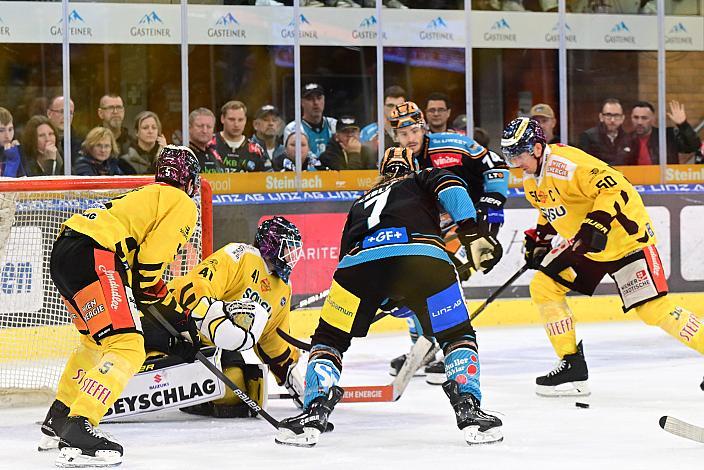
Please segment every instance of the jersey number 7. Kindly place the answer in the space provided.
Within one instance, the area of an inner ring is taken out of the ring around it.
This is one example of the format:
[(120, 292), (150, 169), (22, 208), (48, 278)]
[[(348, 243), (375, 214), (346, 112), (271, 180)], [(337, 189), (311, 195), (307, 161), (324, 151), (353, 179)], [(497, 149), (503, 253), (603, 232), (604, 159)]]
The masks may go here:
[(366, 210), (369, 206), (373, 206), (371, 213), (367, 220), (368, 230), (380, 223), (380, 215), (384, 208), (387, 203), (390, 192), (391, 186), (388, 186), (385, 190), (368, 200), (364, 203), (364, 207)]

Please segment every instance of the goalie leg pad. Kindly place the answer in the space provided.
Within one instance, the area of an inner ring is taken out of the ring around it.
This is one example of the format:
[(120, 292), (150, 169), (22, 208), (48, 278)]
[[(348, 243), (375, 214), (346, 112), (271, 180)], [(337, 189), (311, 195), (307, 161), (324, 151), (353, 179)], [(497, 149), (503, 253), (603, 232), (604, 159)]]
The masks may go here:
[[(244, 364), (240, 366), (225, 367), (223, 371), (226, 376), (230, 379), (263, 409), (267, 406), (267, 388), (268, 366), (261, 364)], [(257, 414), (229, 389), (227, 389), (224, 397), (212, 402), (212, 411), (211, 416), (219, 418), (230, 418), (253, 417)]]

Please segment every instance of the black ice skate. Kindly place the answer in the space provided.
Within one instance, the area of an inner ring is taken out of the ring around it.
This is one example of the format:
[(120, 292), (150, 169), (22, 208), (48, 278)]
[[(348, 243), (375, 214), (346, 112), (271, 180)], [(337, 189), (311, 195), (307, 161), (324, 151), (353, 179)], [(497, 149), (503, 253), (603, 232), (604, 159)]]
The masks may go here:
[(56, 399), (52, 404), (41, 427), (42, 437), (38, 445), (38, 451), (46, 451), (56, 449), (58, 448), (60, 432), (69, 414), (69, 408), (61, 402)]
[(61, 438), (59, 444), (60, 453), (55, 462), (56, 466), (72, 468), (85, 467), (107, 467), (116, 466), (122, 464), (123, 447), (115, 441), (113, 437), (92, 425), (87, 418), (80, 416), (68, 417), (60, 434)]
[(458, 428), (464, 432), (464, 438), (469, 445), (486, 444), (501, 442), (504, 439), (501, 431), (502, 422), (498, 417), (488, 414), (481, 410), (479, 402), (476, 397), (468, 393), (460, 394), (459, 389), (459, 384), (453, 380), (448, 380), (442, 384), (442, 387), (448, 397), (455, 412)]
[(556, 397), (563, 396), (587, 396), (591, 394), (587, 384), (588, 374), (587, 364), (584, 357), (582, 344), (581, 340), (577, 346), (577, 352), (573, 354), (565, 355), (553, 370), (542, 376), (536, 378), (536, 393), (540, 396)]
[(447, 379), (445, 371), (445, 365), (443, 359), (438, 361), (434, 361), (427, 365), (424, 370), (426, 377), (426, 383), (433, 385), (442, 385)]
[(296, 416), (283, 420), (280, 424), (275, 442), (279, 444), (303, 447), (313, 447), (318, 441), (320, 434), (326, 431), (332, 431), (332, 423), (328, 423), (328, 419), (335, 406), (342, 398), (344, 394), (343, 389), (337, 386), (331, 386), (328, 398), (322, 397), (316, 398), (304, 412)]
[[(426, 355), (423, 359), (419, 368), (414, 374), (414, 376), (422, 376), (427, 375), (423, 367), (432, 363), (435, 359), (436, 354), (440, 348), (435, 341), (433, 347)], [(404, 354), (393, 359), (390, 363), (389, 375), (396, 377), (403, 366), (406, 360), (407, 355)], [(443, 366), (443, 376), (444, 374), (444, 364)]]

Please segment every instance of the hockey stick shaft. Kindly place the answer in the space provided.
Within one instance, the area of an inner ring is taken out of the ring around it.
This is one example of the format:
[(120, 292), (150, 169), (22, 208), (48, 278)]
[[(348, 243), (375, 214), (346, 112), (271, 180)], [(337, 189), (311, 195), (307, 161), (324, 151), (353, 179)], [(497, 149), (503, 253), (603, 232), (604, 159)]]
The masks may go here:
[[(264, 410), (251, 398), (243, 391), (237, 387), (235, 383), (225, 375), (199, 351), (194, 356), (198, 360), (216, 376), (221, 381), (231, 389), (237, 397), (241, 399), (248, 407), (261, 416), (275, 428), (279, 428), (280, 422), (274, 418)], [(149, 305), (147, 309), (148, 313), (171, 335), (178, 338), (180, 335), (177, 330), (173, 327), (153, 305)]]
[(485, 310), (487, 306), (495, 300), (525, 272), (530, 268), (525, 264), (501, 286), (492, 293), (470, 316), (470, 321), (473, 320)]

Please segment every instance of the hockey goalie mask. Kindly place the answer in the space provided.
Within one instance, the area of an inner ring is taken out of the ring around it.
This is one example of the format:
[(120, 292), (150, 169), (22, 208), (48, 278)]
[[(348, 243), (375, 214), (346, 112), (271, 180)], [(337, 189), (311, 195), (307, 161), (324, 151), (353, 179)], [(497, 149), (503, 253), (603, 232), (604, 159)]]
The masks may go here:
[(516, 167), (516, 161), (519, 156), (527, 152), (534, 156), (536, 159), (540, 159), (541, 155), (534, 155), (533, 151), (535, 143), (540, 143), (544, 148), (546, 143), (546, 139), (543, 131), (539, 124), (536, 120), (526, 117), (522, 117), (513, 120), (504, 129), (501, 140), (502, 152), (507, 161), (512, 167)]
[(389, 118), (389, 123), (393, 129), (399, 129), (413, 126), (417, 126), (423, 128), (425, 127), (425, 120), (422, 112), (418, 106), (412, 101), (407, 101), (396, 106), (391, 112)]
[(418, 167), (410, 149), (398, 147), (391, 147), (386, 150), (380, 165), (380, 175), (393, 178), (417, 171)]
[(299, 231), (295, 225), (283, 217), (278, 216), (264, 221), (259, 227), (255, 236), (254, 246), (259, 249), (262, 256), (273, 268), (276, 273), (284, 282), (288, 282), (292, 270), (303, 255), (301, 235)]

